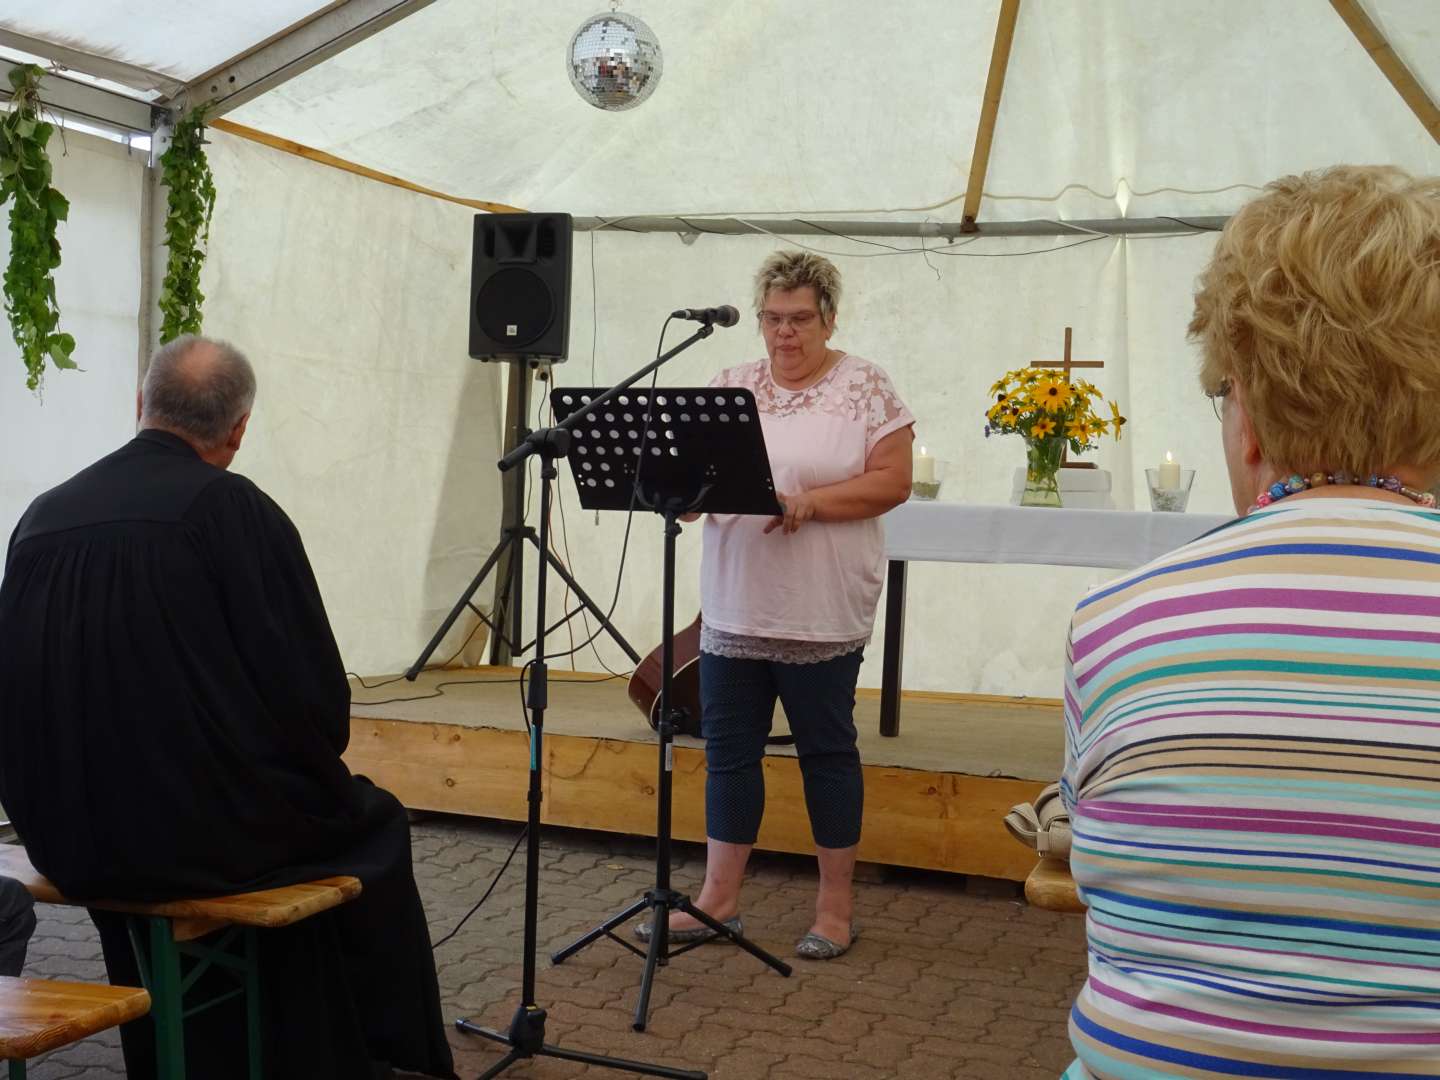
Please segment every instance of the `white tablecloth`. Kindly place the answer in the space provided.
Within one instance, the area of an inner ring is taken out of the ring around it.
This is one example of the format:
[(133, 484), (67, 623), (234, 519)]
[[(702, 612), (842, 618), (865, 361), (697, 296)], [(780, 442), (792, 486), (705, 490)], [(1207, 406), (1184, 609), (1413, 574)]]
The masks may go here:
[(891, 560), (1066, 565), (1127, 569), (1139, 566), (1234, 518), (1219, 515), (1086, 509), (1046, 508), (910, 500), (883, 516), (886, 538), (886, 557)]

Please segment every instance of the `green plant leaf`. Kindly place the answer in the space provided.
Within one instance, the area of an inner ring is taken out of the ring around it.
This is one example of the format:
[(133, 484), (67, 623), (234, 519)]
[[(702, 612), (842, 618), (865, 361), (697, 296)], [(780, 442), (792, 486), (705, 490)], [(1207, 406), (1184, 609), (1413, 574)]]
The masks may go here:
[(63, 221), (68, 220), (69, 200), (57, 190), (52, 187), (48, 192), (50, 213), (56, 221)]

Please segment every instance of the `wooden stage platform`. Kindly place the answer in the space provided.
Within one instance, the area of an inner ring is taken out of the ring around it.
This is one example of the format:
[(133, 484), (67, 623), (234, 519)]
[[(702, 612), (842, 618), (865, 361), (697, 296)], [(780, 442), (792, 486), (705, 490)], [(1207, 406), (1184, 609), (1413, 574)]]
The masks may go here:
[[(856, 708), (867, 795), (860, 858), (869, 862), (1024, 880), (1035, 863), (1035, 854), (1012, 839), (1000, 823), (1010, 805), (1031, 799), (1058, 775), (1063, 755), (1063, 728), (1058, 701), (925, 693), (905, 694), (901, 735), (891, 739), (878, 735), (879, 691), (860, 690)], [(352, 679), (352, 740), (345, 758), (352, 769), (389, 788), (410, 808), (523, 821), (529, 760), (517, 668), (480, 668), (424, 672), (414, 683), (367, 678), (370, 690)], [(626, 681), (552, 670), (544, 742), (544, 822), (641, 836), (655, 834), (656, 738), (626, 695)], [(798, 853), (813, 852), (798, 766), (792, 747), (773, 747), (766, 759), (767, 811), (758, 843), (762, 849)], [(704, 758), (702, 741), (683, 737), (675, 741), (673, 831), (678, 840), (704, 839)], [(777, 708), (776, 731), (784, 731), (784, 714)]]

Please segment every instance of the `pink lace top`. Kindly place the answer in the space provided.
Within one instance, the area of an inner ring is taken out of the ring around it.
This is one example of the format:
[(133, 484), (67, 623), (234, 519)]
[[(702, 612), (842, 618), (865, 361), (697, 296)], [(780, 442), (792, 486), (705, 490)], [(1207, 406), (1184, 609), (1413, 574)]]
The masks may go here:
[[(764, 517), (710, 514), (704, 521), (702, 575), (702, 649), (713, 653), (797, 662), (827, 659), (862, 646), (869, 640), (883, 579), (883, 528), (878, 518), (843, 522), (809, 522), (789, 536), (778, 530), (764, 534)], [(797, 492), (834, 484), (863, 474), (870, 454), (882, 438), (915, 422), (884, 370), (866, 360), (846, 354), (815, 385), (794, 392), (774, 383), (768, 358), (727, 369), (710, 382), (712, 386), (749, 388), (755, 395), (777, 491)]]

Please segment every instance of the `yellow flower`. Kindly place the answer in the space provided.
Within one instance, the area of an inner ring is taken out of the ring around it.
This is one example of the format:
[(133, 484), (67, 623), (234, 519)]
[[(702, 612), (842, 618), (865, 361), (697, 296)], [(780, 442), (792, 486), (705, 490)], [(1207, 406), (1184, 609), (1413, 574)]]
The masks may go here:
[(1092, 433), (1091, 423), (1083, 417), (1078, 417), (1067, 424), (1066, 431), (1067, 436), (1075, 439), (1082, 444), (1088, 443)]
[(991, 424), (995, 424), (1001, 417), (1004, 413), (1004, 406), (998, 403), (987, 410), (986, 417)]
[(1055, 432), (1056, 426), (1056, 422), (1048, 418), (1042, 418), (1033, 423), (1031, 427), (1031, 435), (1035, 437), (1046, 437), (1051, 435)]
[(1102, 418), (1092, 418), (1089, 422), (1093, 430), (1096, 435), (1103, 435), (1107, 433), (1108, 427), (1108, 422)]
[(989, 392), (992, 396), (1000, 393), (1005, 386), (1007, 379), (1002, 378), (991, 385)]
[(1038, 379), (1031, 391), (1032, 399), (1052, 414), (1060, 411), (1071, 401), (1072, 389), (1069, 383), (1049, 376)]
[(1112, 413), (1112, 422), (1116, 439), (1119, 440), (1121, 436), (1121, 430), (1127, 419), (1120, 412), (1117, 403), (1113, 400), (1108, 402)]

